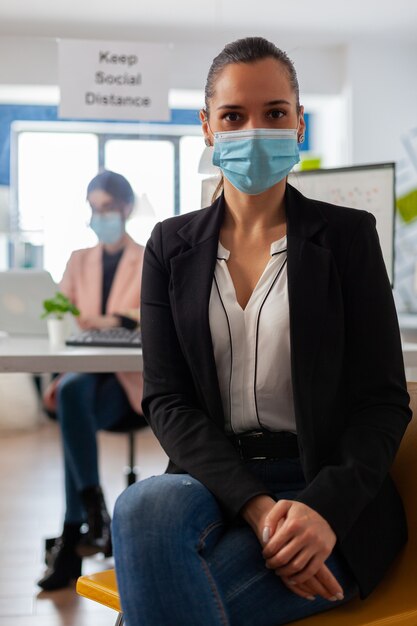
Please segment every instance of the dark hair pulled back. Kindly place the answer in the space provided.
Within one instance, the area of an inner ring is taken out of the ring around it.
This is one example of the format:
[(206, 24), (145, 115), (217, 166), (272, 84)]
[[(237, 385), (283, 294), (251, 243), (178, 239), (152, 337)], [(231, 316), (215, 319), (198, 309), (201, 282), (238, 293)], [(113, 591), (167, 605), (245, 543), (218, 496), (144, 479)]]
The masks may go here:
[(123, 203), (124, 204), (132, 204), (134, 201), (134, 193), (132, 187), (125, 177), (120, 174), (108, 170), (104, 170), (95, 176), (90, 182), (87, 188), (87, 197), (92, 191), (100, 190), (105, 192), (112, 196), (115, 200)]
[(295, 93), (297, 110), (298, 111), (300, 107), (299, 98), (299, 86), (296, 71), (294, 66), (287, 54), (272, 43), (261, 37), (247, 37), (227, 44), (221, 52), (214, 59), (208, 73), (205, 89), (205, 109), (208, 116), (209, 114), (209, 101), (214, 96), (216, 80), (223, 69), (229, 64), (246, 63), (253, 63), (268, 58), (273, 58), (282, 64), (287, 72), (290, 83)]

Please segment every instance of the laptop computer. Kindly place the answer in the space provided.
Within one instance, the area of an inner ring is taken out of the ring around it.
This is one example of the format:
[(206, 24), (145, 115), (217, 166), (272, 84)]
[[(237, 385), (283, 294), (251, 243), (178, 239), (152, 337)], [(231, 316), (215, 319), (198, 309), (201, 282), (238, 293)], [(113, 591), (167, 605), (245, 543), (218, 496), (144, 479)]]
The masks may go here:
[(48, 336), (46, 319), (41, 319), (43, 308), (42, 304), (44, 300), (53, 296), (59, 289), (48, 272), (43, 270), (27, 269), (15, 269), (7, 271), (0, 272), (0, 331), (15, 335)]

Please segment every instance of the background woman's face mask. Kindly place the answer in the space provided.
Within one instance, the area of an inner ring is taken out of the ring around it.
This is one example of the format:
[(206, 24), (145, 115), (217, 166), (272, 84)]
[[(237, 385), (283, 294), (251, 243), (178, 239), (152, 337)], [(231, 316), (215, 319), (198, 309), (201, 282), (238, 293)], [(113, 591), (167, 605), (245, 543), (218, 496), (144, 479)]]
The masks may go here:
[(244, 193), (254, 195), (260, 194), (279, 182), (288, 175), (295, 164), (299, 162), (299, 152), (297, 140), (297, 129), (252, 129), (250, 130), (220, 132), (214, 133), (214, 143), (213, 164), (219, 167), (232, 185)]
[(106, 244), (114, 244), (122, 237), (124, 230), (124, 223), (121, 214), (115, 211), (102, 214), (93, 214), (90, 223), (90, 227), (95, 233), (101, 243)]

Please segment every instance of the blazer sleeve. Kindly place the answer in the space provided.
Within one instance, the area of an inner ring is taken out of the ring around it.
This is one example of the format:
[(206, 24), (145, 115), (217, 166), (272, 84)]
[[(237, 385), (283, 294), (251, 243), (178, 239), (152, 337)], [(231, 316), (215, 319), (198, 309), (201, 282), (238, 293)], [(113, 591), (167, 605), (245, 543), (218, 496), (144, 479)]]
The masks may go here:
[(141, 321), (144, 370), (144, 394), (142, 404), (143, 413), (171, 461), (184, 472), (196, 478), (212, 492), (228, 516), (235, 516), (247, 501), (254, 496), (268, 492), (264, 485), (246, 469), (237, 452), (224, 433), (205, 412), (198, 400), (190, 370), (182, 351), (177, 335), (169, 297), (170, 285), (169, 260), (164, 260), (163, 249), (162, 224), (158, 224), (152, 234), (145, 251), (142, 280)]
[(341, 280), (345, 311), (345, 366), (344, 379), (346, 418), (339, 439), (334, 450), (314, 479), (297, 498), (319, 512), (330, 524), (341, 541), (369, 502), (376, 496), (386, 478), (411, 415), (405, 378), (401, 343), (395, 306), (375, 226), (375, 218), (365, 211), (352, 238)]

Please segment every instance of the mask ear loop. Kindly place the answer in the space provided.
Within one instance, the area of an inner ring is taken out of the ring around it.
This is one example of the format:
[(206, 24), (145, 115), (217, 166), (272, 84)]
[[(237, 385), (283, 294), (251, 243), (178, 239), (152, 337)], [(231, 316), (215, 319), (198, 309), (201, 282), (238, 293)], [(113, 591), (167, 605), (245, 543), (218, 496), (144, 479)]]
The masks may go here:
[[(206, 122), (209, 129), (212, 134), (213, 135), (214, 135), (213, 131), (211, 129), (208, 119), (207, 111), (205, 110), (204, 109), (205, 119), (202, 121)], [(207, 137), (206, 136), (204, 140), (206, 148), (207, 147), (212, 147), (212, 145), (211, 140)]]
[(298, 145), (304, 143), (305, 137), (305, 136), (304, 132), (300, 132), (300, 133), (297, 138)]
[[(224, 180), (222, 172), (220, 178), (215, 190), (212, 195), (211, 201), (214, 202), (219, 196), (223, 192), (224, 186)], [(205, 117), (203, 121), (207, 123), (208, 128), (213, 136), (215, 136), (211, 128), (209, 123), (207, 111), (204, 110)], [(205, 137), (205, 143), (206, 147), (213, 147), (213, 145), (208, 137)]]

